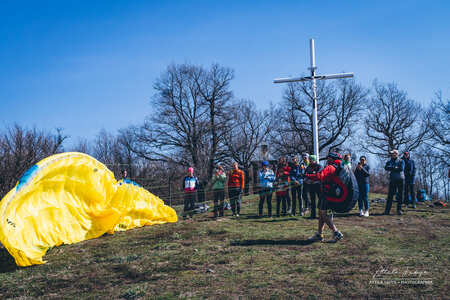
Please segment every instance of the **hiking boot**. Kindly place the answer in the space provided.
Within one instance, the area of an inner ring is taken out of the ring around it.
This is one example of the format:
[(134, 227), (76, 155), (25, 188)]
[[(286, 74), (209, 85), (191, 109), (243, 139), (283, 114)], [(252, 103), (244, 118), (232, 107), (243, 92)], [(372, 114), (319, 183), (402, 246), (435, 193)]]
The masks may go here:
[(336, 231), (335, 233), (334, 231), (333, 238), (336, 242), (342, 239), (343, 238), (343, 234), (339, 231)]
[(314, 241), (323, 241), (324, 237), (323, 233), (316, 232), (313, 236), (309, 238), (309, 240)]

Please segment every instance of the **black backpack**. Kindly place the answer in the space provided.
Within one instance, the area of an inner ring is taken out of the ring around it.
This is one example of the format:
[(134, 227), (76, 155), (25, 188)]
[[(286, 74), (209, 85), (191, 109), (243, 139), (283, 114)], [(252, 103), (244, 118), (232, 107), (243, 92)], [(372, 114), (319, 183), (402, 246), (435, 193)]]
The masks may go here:
[(325, 198), (328, 201), (327, 206), (334, 211), (340, 213), (344, 213), (348, 212), (353, 209), (358, 199), (359, 195), (359, 191), (357, 182), (353, 172), (348, 166), (342, 164), (335, 165), (336, 171), (331, 184), (327, 184), (324, 188)]

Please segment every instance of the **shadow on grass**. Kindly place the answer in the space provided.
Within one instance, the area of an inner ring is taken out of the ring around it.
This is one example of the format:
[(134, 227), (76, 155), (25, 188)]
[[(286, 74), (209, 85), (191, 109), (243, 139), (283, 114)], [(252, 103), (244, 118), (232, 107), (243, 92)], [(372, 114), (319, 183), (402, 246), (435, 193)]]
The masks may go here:
[(298, 219), (293, 217), (289, 218), (281, 217), (273, 217), (275, 218), (270, 218), (255, 220), (256, 222), (265, 223), (273, 223), (289, 221), (298, 221)]
[(6, 249), (2, 248), (0, 248), (0, 273), (7, 273), (16, 271), (18, 269), (13, 258)]
[(279, 245), (292, 246), (290, 245), (297, 246), (302, 246), (309, 245), (315, 242), (315, 241), (307, 239), (308, 240), (274, 240), (264, 239), (260, 239), (258, 240), (250, 240), (234, 241), (229, 244), (232, 246), (245, 246), (266, 245)]

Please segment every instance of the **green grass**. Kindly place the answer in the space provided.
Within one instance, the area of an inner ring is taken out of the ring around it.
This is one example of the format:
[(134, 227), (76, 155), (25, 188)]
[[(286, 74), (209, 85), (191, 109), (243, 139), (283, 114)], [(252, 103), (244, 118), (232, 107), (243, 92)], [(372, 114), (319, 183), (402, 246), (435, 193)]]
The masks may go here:
[[(450, 222), (449, 209), (432, 208), (421, 203), (416, 210), (408, 209), (404, 216), (381, 216), (384, 206), (373, 203), (370, 218), (359, 218), (356, 209), (348, 214), (336, 215), (334, 221), (344, 235), (344, 240), (337, 243), (309, 243), (306, 239), (316, 231), (317, 220), (310, 220), (303, 217), (255, 218), (257, 199), (253, 195), (244, 199), (243, 212), (240, 219), (225, 218), (215, 221), (211, 219), (211, 213), (195, 216), (195, 220), (141, 228), (75, 244), (52, 248), (46, 255), (47, 264), (18, 269), (5, 249), (0, 249), (0, 298), (74, 298), (171, 299), (234, 298), (274, 299), (285, 298), (320, 299), (440, 299), (448, 297), (449, 285), (447, 274), (449, 268)], [(433, 280), (432, 285), (411, 285), (407, 284), (377, 285), (369, 283), (376, 271), (380, 268), (428, 272), (427, 276)], [(332, 233), (327, 229), (326, 234), (329, 239)], [(375, 199), (381, 195), (370, 195)]]

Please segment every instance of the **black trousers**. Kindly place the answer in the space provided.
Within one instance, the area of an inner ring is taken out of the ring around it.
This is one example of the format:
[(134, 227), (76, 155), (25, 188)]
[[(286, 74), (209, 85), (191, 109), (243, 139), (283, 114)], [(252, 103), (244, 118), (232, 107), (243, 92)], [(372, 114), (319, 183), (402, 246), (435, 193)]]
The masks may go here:
[(320, 199), (321, 189), (320, 184), (314, 184), (310, 185), (308, 193), (309, 193), (310, 206), (311, 212), (311, 218), (316, 218), (316, 209), (317, 211), (316, 199)]
[(224, 214), (224, 203), (225, 193), (224, 189), (217, 189), (215, 190), (214, 191), (214, 216), (217, 217), (219, 212), (219, 216), (223, 216)]
[[(405, 183), (404, 197), (404, 201), (403, 201), (407, 206), (410, 202), (415, 208), (416, 205), (414, 189), (414, 183)], [(411, 197), (411, 202), (409, 199), (409, 197)]]
[(272, 190), (270, 189), (261, 188), (259, 192), (260, 199), (259, 204), (259, 216), (262, 216), (263, 212), (263, 210), (264, 202), (267, 201), (268, 215), (270, 218), (272, 215)]
[(277, 203), (277, 216), (280, 216), (280, 203), (282, 207), (281, 215), (286, 215), (287, 201), (288, 197), (288, 193), (287, 190), (285, 195), (276, 195)]
[(402, 201), (403, 197), (404, 181), (403, 179), (400, 180), (390, 181), (389, 185), (388, 198), (386, 204), (385, 210), (385, 214), (389, 214), (391, 209), (392, 205), (393, 198), (396, 193), (397, 197), (397, 211), (401, 210)]
[(195, 199), (196, 193), (194, 192), (186, 192), (184, 196), (184, 208), (183, 217), (187, 216), (185, 215), (189, 215), (192, 217), (194, 213), (195, 203)]
[(302, 194), (304, 203), (303, 210), (304, 211), (311, 206), (310, 203), (309, 196), (309, 192), (311, 188), (314, 185), (310, 184), (304, 184)]
[(228, 191), (231, 204), (232, 213), (235, 214), (235, 213), (240, 214), (241, 202), (241, 189), (239, 188), (233, 187), (229, 187)]
[(291, 187), (292, 205), (291, 213), (296, 216), (297, 201), (298, 199), (299, 209), (299, 213), (301, 214), (303, 207), (302, 203), (303, 201), (303, 184), (298, 184), (300, 185), (295, 185)]

